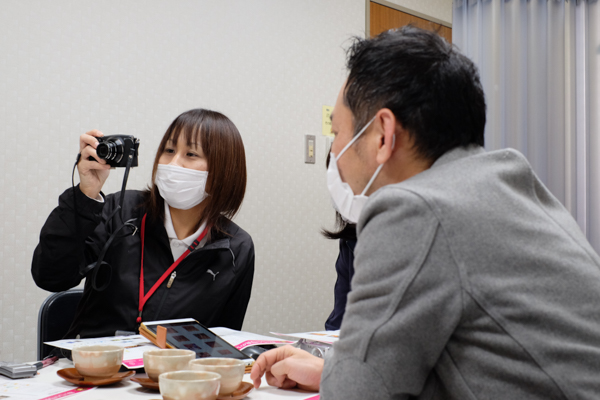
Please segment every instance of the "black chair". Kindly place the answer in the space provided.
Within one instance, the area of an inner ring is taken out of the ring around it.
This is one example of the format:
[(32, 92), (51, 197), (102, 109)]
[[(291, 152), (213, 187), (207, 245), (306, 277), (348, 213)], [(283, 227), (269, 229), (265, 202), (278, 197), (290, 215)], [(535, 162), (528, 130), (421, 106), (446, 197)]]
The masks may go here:
[(38, 319), (38, 338), (37, 359), (42, 360), (55, 348), (44, 344), (44, 342), (58, 340), (62, 339), (67, 332), (74, 318), (78, 304), (83, 294), (83, 289), (73, 289), (67, 291), (55, 293), (46, 298), (40, 308)]

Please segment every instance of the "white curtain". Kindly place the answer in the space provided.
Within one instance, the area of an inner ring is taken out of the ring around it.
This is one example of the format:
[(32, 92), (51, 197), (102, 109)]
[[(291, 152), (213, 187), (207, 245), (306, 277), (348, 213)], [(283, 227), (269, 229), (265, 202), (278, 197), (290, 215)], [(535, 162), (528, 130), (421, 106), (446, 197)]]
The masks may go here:
[(529, 160), (538, 175), (546, 185), (574, 216), (595, 249), (600, 253), (600, 4), (594, 0), (454, 0), (453, 13), (453, 43), (479, 66), (488, 108), (485, 137), (487, 149), (511, 147), (521, 151)]

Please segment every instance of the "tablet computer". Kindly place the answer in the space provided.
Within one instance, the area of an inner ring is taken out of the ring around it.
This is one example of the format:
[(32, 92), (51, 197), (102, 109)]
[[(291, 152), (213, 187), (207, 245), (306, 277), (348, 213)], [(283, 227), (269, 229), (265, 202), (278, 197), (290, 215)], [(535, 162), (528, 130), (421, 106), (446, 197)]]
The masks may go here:
[(149, 331), (155, 336), (157, 333), (157, 326), (163, 326), (167, 331), (166, 343), (174, 348), (193, 350), (196, 354), (196, 358), (213, 357), (217, 357), (232, 358), (251, 361), (251, 359), (233, 346), (194, 319), (177, 319), (175, 320), (149, 321), (142, 324), (145, 329)]

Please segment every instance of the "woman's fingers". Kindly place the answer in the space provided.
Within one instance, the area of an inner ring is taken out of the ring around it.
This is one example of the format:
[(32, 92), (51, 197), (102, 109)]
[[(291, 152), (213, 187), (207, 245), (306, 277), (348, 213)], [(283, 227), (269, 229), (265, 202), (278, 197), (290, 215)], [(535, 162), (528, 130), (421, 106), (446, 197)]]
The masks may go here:
[(91, 130), (80, 136), (80, 152), (83, 152), (83, 150), (86, 146), (90, 146), (94, 149), (97, 147), (98, 143), (97, 137), (101, 137), (105, 135), (101, 132), (97, 130)]
[[(87, 163), (91, 161), (92, 162), (88, 164), (84, 164), (86, 169), (106, 169), (100, 166), (106, 165), (106, 161), (98, 157), (96, 152), (94, 148), (90, 145), (88, 145), (81, 150), (81, 156), (80, 163)], [(91, 159), (95, 160), (97, 161), (92, 161)]]
[[(111, 168), (107, 165), (106, 161), (97, 156), (96, 149), (98, 145), (97, 137), (101, 137), (105, 135), (97, 130), (91, 130), (80, 136), (80, 150), (81, 156), (80, 163), (85, 162), (82, 166), (85, 171), (90, 170), (97, 169), (104, 170)], [(91, 161), (90, 157), (97, 161), (96, 162), (85, 164), (86, 162)]]
[(99, 158), (95, 150), (98, 144), (97, 137), (102, 137), (103, 133), (97, 130), (92, 130), (80, 136), (80, 152), (81, 156), (77, 167), (80, 179), (80, 190), (89, 197), (94, 198), (98, 198), (100, 192), (109, 174), (110, 165), (104, 160)]

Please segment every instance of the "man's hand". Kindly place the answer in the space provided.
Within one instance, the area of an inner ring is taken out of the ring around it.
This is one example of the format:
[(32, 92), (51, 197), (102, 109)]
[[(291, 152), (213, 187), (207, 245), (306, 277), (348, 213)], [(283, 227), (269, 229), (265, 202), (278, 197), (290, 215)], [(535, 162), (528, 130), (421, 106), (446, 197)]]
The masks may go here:
[(319, 391), (321, 375), (323, 370), (324, 360), (312, 355), (305, 351), (288, 345), (268, 351), (260, 355), (251, 370), (251, 377), (256, 389), (260, 386), (262, 376), (266, 374), (267, 383), (272, 386), (287, 389), (296, 387), (300, 389), (317, 392)]

